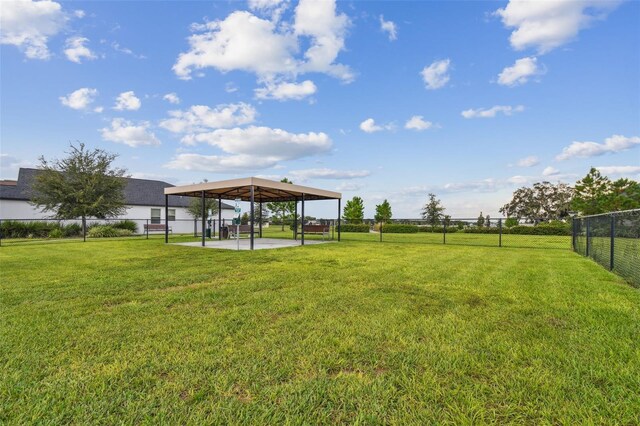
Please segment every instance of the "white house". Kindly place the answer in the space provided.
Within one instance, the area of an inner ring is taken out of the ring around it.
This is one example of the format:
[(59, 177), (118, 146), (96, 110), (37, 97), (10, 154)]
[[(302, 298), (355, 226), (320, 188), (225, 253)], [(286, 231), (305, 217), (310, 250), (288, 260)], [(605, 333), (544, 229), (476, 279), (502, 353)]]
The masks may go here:
[[(165, 223), (165, 211), (164, 188), (175, 186), (165, 182), (145, 179), (126, 178), (127, 182), (124, 192), (127, 212), (117, 219), (128, 219), (137, 222), (139, 231), (142, 232), (146, 223)], [(17, 181), (9, 180), (0, 181), (0, 220), (18, 219), (27, 220), (36, 220), (50, 217), (50, 213), (44, 213), (30, 203), (31, 186), (39, 169), (20, 168)], [(178, 196), (169, 196), (169, 225), (173, 233), (190, 233), (201, 228), (201, 221), (194, 219), (187, 209), (192, 200), (192, 197)], [(234, 207), (222, 202), (222, 218), (226, 221), (230, 221), (234, 215)], [(214, 215), (216, 220), (218, 215)]]

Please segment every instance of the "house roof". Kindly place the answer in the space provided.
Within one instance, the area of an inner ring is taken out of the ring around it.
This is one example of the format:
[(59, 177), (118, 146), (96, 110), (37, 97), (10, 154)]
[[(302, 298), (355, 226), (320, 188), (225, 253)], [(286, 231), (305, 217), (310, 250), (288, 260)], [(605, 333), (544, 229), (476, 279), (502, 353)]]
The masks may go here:
[[(130, 178), (125, 178), (127, 183), (124, 190), (125, 202), (126, 205), (148, 206), (165, 206), (164, 193), (164, 189), (175, 186), (166, 182), (154, 180)], [(40, 171), (39, 169), (25, 168), (20, 168), (18, 176), (17, 185), (11, 186), (0, 185), (0, 199), (7, 200), (20, 200), (29, 201), (31, 198), (32, 185), (35, 178)], [(169, 196), (169, 207), (188, 207), (191, 201), (190, 197), (178, 195), (173, 196)], [(221, 209), (234, 209), (230, 205), (223, 203)]]
[(253, 177), (212, 182), (207, 182), (191, 185), (168, 187), (164, 189), (164, 194), (185, 195), (198, 198), (204, 193), (205, 197), (220, 197), (224, 199), (233, 199), (238, 198), (244, 201), (250, 201), (251, 191), (253, 187), (254, 198), (255, 202), (273, 201), (278, 202), (299, 200), (304, 196), (305, 200), (318, 200), (341, 199), (341, 193), (316, 188)]

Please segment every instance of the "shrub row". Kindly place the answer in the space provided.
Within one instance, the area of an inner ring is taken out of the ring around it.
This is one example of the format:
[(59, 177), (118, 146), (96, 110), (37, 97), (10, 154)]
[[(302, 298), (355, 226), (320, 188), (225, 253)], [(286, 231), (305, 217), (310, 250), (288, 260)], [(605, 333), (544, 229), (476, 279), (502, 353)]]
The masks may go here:
[(341, 224), (340, 229), (341, 232), (347, 232), (368, 233), (370, 230), (370, 225), (366, 224)]
[(134, 233), (128, 229), (123, 229), (117, 228), (112, 225), (98, 225), (91, 227), (88, 231), (87, 236), (91, 238), (100, 238), (119, 237), (130, 236)]
[[(562, 224), (563, 225), (549, 224), (540, 224), (535, 226), (524, 226), (520, 225), (509, 228), (502, 228), (502, 234), (525, 235), (541, 235), (564, 236), (571, 236), (571, 230), (570, 225)], [(464, 233), (485, 234), (500, 234), (500, 228), (489, 228), (479, 227), (477, 228), (468, 228), (463, 230)]]
[[(82, 226), (78, 223), (72, 223), (66, 224), (56, 221), (26, 221), (4, 220), (0, 225), (0, 232), (3, 238), (68, 238), (77, 237), (82, 235)], [(120, 231), (127, 231), (126, 234), (130, 235), (137, 232), (137, 226), (135, 222), (130, 220), (123, 220), (107, 226)], [(88, 235), (90, 236), (92, 229), (105, 226), (98, 223), (88, 224)], [(94, 232), (100, 233), (98, 230)]]

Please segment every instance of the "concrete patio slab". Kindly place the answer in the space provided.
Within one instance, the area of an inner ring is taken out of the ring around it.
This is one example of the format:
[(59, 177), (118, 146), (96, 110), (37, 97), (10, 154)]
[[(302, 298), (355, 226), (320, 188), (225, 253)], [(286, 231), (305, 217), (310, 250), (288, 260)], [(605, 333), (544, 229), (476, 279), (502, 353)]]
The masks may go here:
[[(297, 247), (301, 245), (300, 240), (294, 240), (267, 238), (256, 238), (254, 242), (254, 250), (283, 248), (290, 247)], [(205, 241), (205, 248), (223, 249), (230, 250), (238, 250), (238, 244), (236, 240), (219, 240), (209, 240)], [(250, 250), (250, 240), (242, 237), (239, 242), (239, 250)], [(200, 240), (196, 242), (173, 243), (171, 244), (196, 247), (202, 247)], [(305, 240), (305, 245), (311, 245), (327, 243), (332, 241)]]

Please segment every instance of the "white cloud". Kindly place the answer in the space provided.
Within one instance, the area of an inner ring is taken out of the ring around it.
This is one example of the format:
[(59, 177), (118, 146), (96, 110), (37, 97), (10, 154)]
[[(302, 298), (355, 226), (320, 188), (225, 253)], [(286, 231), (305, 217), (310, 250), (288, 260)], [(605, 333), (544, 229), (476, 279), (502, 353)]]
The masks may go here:
[(258, 13), (266, 14), (270, 16), (271, 20), (275, 22), (279, 21), (282, 15), (289, 5), (289, 0), (249, 0), (248, 3), (249, 9), (250, 9)]
[(390, 21), (385, 21), (383, 15), (380, 15), (379, 19), (380, 21), (380, 27), (382, 31), (387, 33), (390, 41), (393, 41), (397, 39), (397, 30), (396, 25), (394, 22)]
[(559, 173), (559, 170), (551, 166), (549, 166), (544, 169), (543, 168), (542, 175), (544, 177), (549, 177), (560, 174)]
[(121, 93), (116, 100), (116, 104), (113, 108), (116, 110), (138, 110), (141, 106), (141, 102), (139, 98), (135, 95), (134, 91), (129, 91)]
[(160, 126), (174, 133), (187, 133), (202, 132), (214, 129), (232, 127), (251, 123), (255, 121), (257, 113), (253, 106), (245, 103), (239, 103), (235, 104), (223, 104), (212, 108), (202, 105), (195, 105), (184, 111), (169, 111), (171, 118), (161, 121)]
[[(328, 74), (348, 82), (354, 79), (353, 72), (345, 65), (334, 63), (338, 55), (344, 48), (344, 39), (349, 21), (345, 14), (336, 14), (335, 1), (301, 0), (295, 10), (293, 23), (278, 23), (273, 21), (262, 19), (247, 11), (235, 11), (222, 20), (193, 25), (194, 34), (189, 37), (190, 50), (180, 54), (173, 68), (179, 78), (190, 79), (193, 71), (209, 67), (225, 72), (239, 70), (255, 73), (260, 81), (271, 81), (277, 77), (290, 78), (309, 72), (318, 72)], [(298, 56), (301, 43), (309, 46), (302, 57)]]
[(565, 0), (545, 1), (511, 0), (506, 7), (495, 12), (501, 18), (504, 25), (508, 28), (515, 28), (510, 37), (511, 46), (518, 51), (531, 47), (536, 48), (541, 55), (575, 39), (579, 31), (592, 24), (594, 20), (604, 19), (608, 13), (617, 7), (622, 2), (615, 0)]
[(111, 47), (116, 51), (133, 57), (139, 59), (146, 59), (145, 55), (135, 53), (134, 51), (126, 47), (121, 46), (118, 42), (111, 42)]
[(322, 132), (318, 133), (313, 132), (294, 134), (281, 129), (276, 129), (265, 127), (250, 126), (246, 128), (218, 129), (211, 132), (192, 135), (190, 139), (190, 143), (204, 143), (221, 148), (225, 153), (247, 155), (259, 157), (271, 158), (280, 161), (296, 159), (327, 152), (332, 147), (332, 142), (328, 135)]
[(288, 173), (296, 180), (321, 179), (350, 179), (366, 177), (370, 175), (369, 170), (338, 170), (326, 168), (313, 168), (315, 169), (293, 170)]
[(448, 74), (450, 66), (450, 59), (434, 61), (431, 65), (427, 66), (422, 70), (421, 74), (426, 85), (427, 89), (434, 90), (445, 86), (449, 82), (450, 78), (449, 74)]
[(279, 162), (297, 159), (328, 152), (332, 145), (332, 140), (324, 133), (314, 133), (314, 132), (295, 134), (279, 129), (251, 126), (247, 128), (220, 129), (207, 133), (202, 133), (191, 137), (193, 143), (200, 142), (207, 143), (220, 149), (228, 155), (205, 155), (189, 153), (181, 153), (164, 166), (173, 169), (195, 170), (225, 173), (229, 173), (277, 167)]
[(502, 72), (498, 76), (498, 83), (502, 85), (513, 87), (528, 82), (531, 77), (544, 74), (546, 71), (538, 66), (536, 57), (525, 57), (515, 61), (514, 65), (509, 67), (505, 67)]
[(76, 110), (83, 110), (89, 107), (89, 106), (95, 99), (98, 94), (98, 90), (94, 88), (81, 88), (65, 96), (58, 97), (63, 105)]
[(584, 158), (602, 155), (608, 153), (615, 153), (627, 150), (639, 145), (640, 145), (640, 137), (626, 137), (622, 135), (614, 135), (605, 139), (604, 143), (600, 144), (595, 142), (581, 142), (575, 141), (563, 149), (562, 153), (556, 156), (556, 160), (560, 161), (578, 157)]
[(596, 169), (600, 171), (604, 175), (640, 175), (640, 166), (597, 166)]
[(86, 15), (86, 13), (82, 10), (78, 9), (73, 12), (73, 14), (75, 17), (80, 19), (85, 17)]
[(150, 123), (145, 121), (135, 124), (122, 118), (116, 118), (112, 120), (110, 128), (104, 128), (100, 130), (104, 140), (127, 145), (131, 147), (150, 146), (160, 145), (160, 142), (155, 135), (155, 134), (149, 131)]
[(374, 119), (373, 118), (369, 118), (361, 122), (359, 127), (363, 131), (367, 133), (372, 133), (384, 130), (384, 127), (381, 126), (376, 124)]
[(516, 163), (518, 167), (532, 167), (540, 163), (538, 156), (527, 156), (517, 161), (517, 163)]
[(225, 84), (225, 91), (228, 93), (233, 93), (237, 91), (238, 91), (238, 89), (233, 82), (229, 82)]
[(13, 45), (23, 51), (26, 57), (32, 59), (49, 59), (51, 55), (47, 45), (49, 38), (56, 35), (64, 28), (67, 18), (59, 3), (51, 1), (36, 1), (25, 0), (21, 1), (2, 1), (0, 5), (0, 44)]
[(180, 103), (180, 99), (176, 93), (174, 92), (170, 92), (172, 93), (165, 94), (163, 97), (163, 99), (173, 104), (178, 104)]
[(336, 187), (336, 190), (341, 192), (343, 191), (348, 192), (357, 191), (363, 188), (365, 186), (363, 185), (358, 183), (350, 182), (345, 182), (343, 183), (342, 183)]
[(524, 106), (521, 105), (513, 107), (511, 106), (503, 106), (497, 105), (487, 109), (480, 108), (478, 109), (469, 109), (461, 112), (462, 116), (467, 119), (474, 118), (494, 118), (498, 113), (502, 113), (507, 116), (513, 115), (515, 113), (524, 111)]
[(422, 116), (415, 115), (411, 117), (405, 124), (405, 129), (408, 129), (420, 131), (428, 129), (432, 127), (433, 123), (429, 121), (425, 121)]
[(84, 44), (89, 42), (88, 38), (77, 36), (67, 38), (64, 53), (69, 60), (75, 63), (81, 63), (83, 58), (89, 60), (96, 59), (96, 55)]
[(317, 86), (310, 80), (306, 80), (300, 83), (286, 83), (286, 82), (278, 84), (271, 83), (267, 83), (265, 87), (261, 88), (255, 89), (255, 94), (258, 99), (273, 99), (281, 101), (291, 99), (300, 100), (317, 92)]

